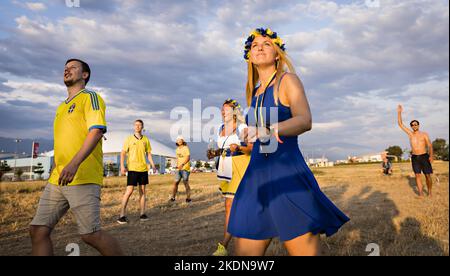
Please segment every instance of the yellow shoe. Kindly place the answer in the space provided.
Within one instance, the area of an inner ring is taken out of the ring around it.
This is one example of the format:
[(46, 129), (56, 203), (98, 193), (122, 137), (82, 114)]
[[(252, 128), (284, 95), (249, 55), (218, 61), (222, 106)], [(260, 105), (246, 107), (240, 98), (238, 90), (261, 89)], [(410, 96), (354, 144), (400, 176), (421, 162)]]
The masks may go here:
[(217, 249), (213, 254), (213, 256), (228, 256), (228, 252), (226, 248), (220, 243), (218, 243), (218, 247)]

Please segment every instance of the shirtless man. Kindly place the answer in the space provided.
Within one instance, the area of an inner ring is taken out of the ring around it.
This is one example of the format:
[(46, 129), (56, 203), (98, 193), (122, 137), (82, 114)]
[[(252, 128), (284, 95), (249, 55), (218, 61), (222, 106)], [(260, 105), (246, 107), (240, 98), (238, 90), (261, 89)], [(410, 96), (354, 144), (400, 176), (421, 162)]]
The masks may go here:
[(412, 164), (413, 170), (415, 174), (416, 182), (419, 194), (419, 197), (423, 197), (423, 187), (421, 177), (422, 172), (425, 174), (427, 187), (428, 187), (428, 194), (431, 198), (432, 194), (432, 177), (433, 171), (431, 163), (433, 162), (433, 149), (432, 144), (429, 137), (427, 133), (419, 131), (419, 123), (417, 120), (413, 120), (410, 124), (412, 131), (403, 125), (402, 118), (402, 114), (403, 108), (400, 104), (398, 107), (398, 123), (401, 129), (405, 131), (408, 134), (412, 150)]

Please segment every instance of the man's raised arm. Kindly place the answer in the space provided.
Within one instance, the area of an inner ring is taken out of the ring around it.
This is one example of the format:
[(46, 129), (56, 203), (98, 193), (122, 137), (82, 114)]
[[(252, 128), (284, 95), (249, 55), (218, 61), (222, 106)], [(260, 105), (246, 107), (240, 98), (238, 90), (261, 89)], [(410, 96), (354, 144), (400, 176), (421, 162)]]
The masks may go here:
[(399, 127), (409, 135), (413, 134), (412, 133), (412, 131), (407, 128), (403, 125), (402, 117), (403, 107), (400, 105), (399, 104), (397, 109), (398, 115), (398, 123)]

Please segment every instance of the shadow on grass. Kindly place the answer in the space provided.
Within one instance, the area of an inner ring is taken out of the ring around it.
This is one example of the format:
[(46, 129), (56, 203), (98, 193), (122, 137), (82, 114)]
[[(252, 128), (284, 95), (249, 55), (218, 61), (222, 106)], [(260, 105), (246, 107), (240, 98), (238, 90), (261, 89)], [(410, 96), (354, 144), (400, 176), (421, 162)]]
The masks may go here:
[(349, 223), (343, 226), (337, 234), (329, 239), (325, 240), (326, 246), (324, 252), (325, 255), (348, 255), (367, 256), (370, 252), (366, 250), (369, 244), (374, 243), (379, 247), (380, 256), (391, 256), (436, 255), (440, 256), (445, 254), (440, 242), (436, 239), (423, 235), (421, 229), (421, 223), (415, 218), (409, 217), (400, 222), (398, 228), (394, 223), (394, 219), (399, 215), (399, 211), (395, 203), (388, 196), (388, 194), (378, 191), (372, 191), (371, 187), (366, 186), (361, 189), (360, 193), (343, 202), (340, 194), (333, 198), (338, 204), (343, 206), (343, 211), (347, 213), (351, 219)]

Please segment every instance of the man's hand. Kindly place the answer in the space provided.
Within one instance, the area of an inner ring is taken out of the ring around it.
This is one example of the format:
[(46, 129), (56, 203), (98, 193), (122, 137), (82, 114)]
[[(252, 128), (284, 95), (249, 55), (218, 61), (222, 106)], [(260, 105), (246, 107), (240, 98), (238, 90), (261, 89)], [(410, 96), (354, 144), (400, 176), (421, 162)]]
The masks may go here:
[(398, 105), (397, 110), (398, 113), (402, 113), (403, 112), (403, 108), (402, 105)]
[(430, 156), (429, 159), (430, 163), (433, 163), (434, 161), (434, 160), (433, 156)]
[(153, 175), (154, 174), (158, 171), (157, 170), (155, 166), (151, 166), (149, 163), (147, 166), (148, 167), (148, 171), (152, 171)]
[(76, 174), (79, 167), (79, 164), (75, 164), (74, 162), (70, 162), (62, 171), (59, 178), (58, 183), (58, 184), (62, 186), (66, 186), (72, 182)]
[(176, 168), (180, 171), (181, 171), (183, 167), (183, 165), (181, 165)]
[(121, 168), (121, 175), (126, 175), (127, 170), (126, 169), (123, 165)]

